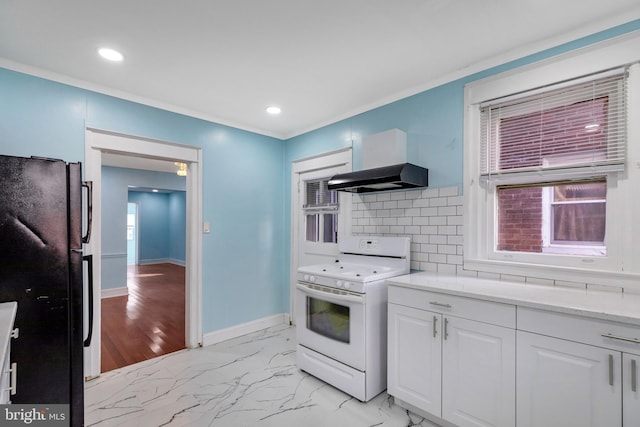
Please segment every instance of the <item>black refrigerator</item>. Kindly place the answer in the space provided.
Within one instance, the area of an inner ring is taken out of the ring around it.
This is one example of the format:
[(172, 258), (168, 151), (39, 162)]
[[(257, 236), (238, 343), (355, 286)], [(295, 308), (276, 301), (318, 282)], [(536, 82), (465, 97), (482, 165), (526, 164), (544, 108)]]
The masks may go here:
[(11, 361), (17, 364), (16, 391), (11, 397), (11, 404), (69, 404), (69, 426), (84, 426), (84, 382), (83, 347), (90, 344), (92, 325), (85, 328), (83, 318), (92, 319), (92, 269), (90, 256), (83, 256), (82, 244), (88, 242), (91, 218), (91, 185), (82, 181), (81, 163), (66, 163), (61, 160), (4, 156), (0, 155), (0, 302), (16, 301), (18, 305), (14, 328), (18, 329), (17, 337), (11, 341)]

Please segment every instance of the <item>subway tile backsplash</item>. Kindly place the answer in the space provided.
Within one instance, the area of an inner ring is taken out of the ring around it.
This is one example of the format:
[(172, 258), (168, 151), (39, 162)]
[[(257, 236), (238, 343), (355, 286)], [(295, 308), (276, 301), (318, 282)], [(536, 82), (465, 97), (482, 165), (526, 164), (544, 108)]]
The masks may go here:
[(439, 272), (456, 273), (462, 269), (463, 231), (463, 197), (459, 195), (457, 187), (444, 187), (369, 194), (354, 194), (352, 202), (352, 235), (411, 236), (411, 269)]

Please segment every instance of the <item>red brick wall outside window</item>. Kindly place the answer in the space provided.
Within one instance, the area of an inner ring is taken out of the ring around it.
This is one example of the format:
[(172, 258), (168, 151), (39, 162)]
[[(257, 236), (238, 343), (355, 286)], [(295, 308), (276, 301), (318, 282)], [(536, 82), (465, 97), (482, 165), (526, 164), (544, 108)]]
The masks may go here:
[[(552, 162), (570, 162), (572, 157), (603, 159), (606, 155), (606, 132), (608, 99), (604, 97), (534, 113), (500, 119), (499, 160), (499, 169), (503, 171), (507, 170), (542, 166), (541, 162), (546, 159)], [(497, 251), (543, 252), (543, 209), (549, 209), (543, 202), (543, 187), (522, 187), (498, 188), (498, 228)], [(604, 214), (600, 224), (604, 230)]]
[(498, 190), (498, 219), (499, 225), (497, 249), (507, 251), (542, 252), (542, 187), (529, 187), (527, 188), (504, 188)]

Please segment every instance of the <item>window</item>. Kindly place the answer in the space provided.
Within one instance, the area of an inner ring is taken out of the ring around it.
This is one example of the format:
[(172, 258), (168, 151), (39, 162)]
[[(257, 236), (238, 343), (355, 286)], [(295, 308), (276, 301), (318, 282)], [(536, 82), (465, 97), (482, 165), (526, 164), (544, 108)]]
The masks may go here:
[(481, 146), (480, 176), (491, 186), (495, 183), (497, 222), (494, 251), (601, 256), (606, 256), (606, 175), (598, 175), (624, 169), (626, 133), (626, 69), (621, 69), (544, 88), (484, 103), (480, 106)]
[[(464, 265), (465, 270), (574, 282), (636, 288), (640, 270), (637, 260), (640, 255), (640, 225), (636, 225), (640, 209), (636, 191), (640, 186), (640, 126), (634, 118), (640, 111), (640, 53), (640, 35), (516, 69), (467, 84), (465, 88), (464, 195), (465, 216)], [(598, 71), (604, 64), (612, 64), (609, 69)]]
[(337, 243), (338, 235), (338, 193), (334, 190), (328, 190), (327, 185), (329, 178), (305, 181), (305, 202), (303, 209), (305, 213), (306, 229), (306, 240), (310, 242), (333, 243)]

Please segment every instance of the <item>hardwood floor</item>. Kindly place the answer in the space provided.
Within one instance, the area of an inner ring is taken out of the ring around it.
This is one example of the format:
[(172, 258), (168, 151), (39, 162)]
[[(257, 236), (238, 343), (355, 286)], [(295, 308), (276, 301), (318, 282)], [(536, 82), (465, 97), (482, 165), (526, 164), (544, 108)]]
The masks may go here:
[(172, 264), (154, 264), (150, 265), (129, 266), (127, 284), (130, 295), (102, 299), (101, 332), (101, 373), (186, 348), (185, 347), (185, 268)]

